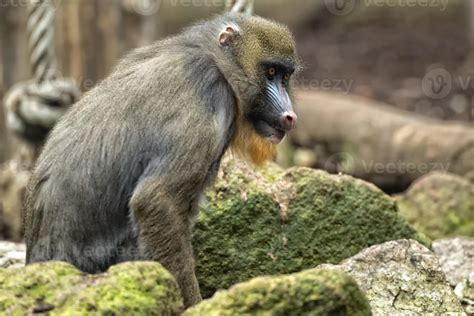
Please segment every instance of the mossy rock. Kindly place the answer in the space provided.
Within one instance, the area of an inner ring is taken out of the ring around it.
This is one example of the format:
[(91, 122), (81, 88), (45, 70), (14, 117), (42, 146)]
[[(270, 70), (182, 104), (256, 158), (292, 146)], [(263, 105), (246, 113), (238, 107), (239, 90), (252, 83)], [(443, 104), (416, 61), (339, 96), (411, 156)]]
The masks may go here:
[(140, 315), (178, 315), (183, 309), (182, 300), (178, 287), (173, 277), (160, 264), (153, 262), (128, 262), (111, 267), (106, 273), (94, 275), (84, 274), (69, 264), (61, 262), (50, 262), (29, 265), (23, 268), (9, 269), (0, 269), (0, 311), (4, 312), (9, 315), (21, 315), (48, 311), (50, 315), (123, 315), (127, 314)]
[(284, 172), (273, 165), (258, 172), (243, 163), (226, 159), (224, 162), (214, 188), (207, 193), (208, 203), (201, 211), (194, 232), (193, 244), (195, 249), (197, 275), (203, 296), (210, 297), (217, 289), (226, 289), (233, 285), (257, 276), (266, 275), (287, 274), (313, 268), (322, 263), (337, 263), (356, 254), (364, 248), (390, 240), (413, 239), (429, 244), (427, 240), (417, 233), (398, 215), (396, 202), (372, 185), (348, 176), (338, 176), (306, 168), (294, 168)]
[(474, 315), (474, 274), (472, 274), (469, 279), (467, 279), (458, 284), (455, 289), (455, 292), (460, 299), (466, 312), (470, 315)]
[(0, 310), (7, 314), (20, 315), (32, 311), (40, 305), (48, 305), (55, 304), (58, 298), (65, 289), (71, 288), (82, 280), (83, 274), (71, 265), (61, 262), (53, 262), (49, 263), (45, 263), (29, 265), (23, 268), (13, 269), (0, 269)]
[(345, 260), (338, 265), (325, 264), (320, 266), (321, 269), (334, 269), (347, 273), (353, 277), (369, 301), (373, 314), (377, 316), (396, 315), (462, 315), (463, 309), (453, 290), (447, 282), (436, 255), (424, 246), (413, 240), (400, 240), (398, 241), (391, 241), (365, 249), (353, 257)]
[(474, 185), (468, 180), (456, 175), (436, 172), (426, 175), (418, 180), (409, 188), (405, 194), (397, 197), (401, 215), (406, 218), (411, 225), (416, 229), (433, 239), (438, 239), (448, 237), (463, 236), (474, 237)]
[(183, 316), (205, 315), (210, 316), (267, 315), (296, 315), (300, 316), (309, 315), (347, 315), (356, 316), (371, 315), (369, 303), (353, 279), (346, 274), (338, 271), (320, 270), (309, 270), (292, 275), (271, 277), (260, 277), (234, 286), (228, 290), (219, 292), (211, 299), (207, 300), (188, 310)]

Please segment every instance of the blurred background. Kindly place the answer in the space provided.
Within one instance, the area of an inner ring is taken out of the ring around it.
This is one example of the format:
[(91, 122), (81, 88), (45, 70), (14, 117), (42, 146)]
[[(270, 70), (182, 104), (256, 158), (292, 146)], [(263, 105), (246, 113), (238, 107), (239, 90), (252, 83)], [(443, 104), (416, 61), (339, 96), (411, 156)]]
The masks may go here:
[[(284, 168), (296, 165), (324, 169), (332, 173), (347, 173), (371, 182), (389, 193), (404, 192), (415, 179), (434, 171), (450, 172), (474, 180), (474, 1), (467, 0), (255, 0), (255, 13), (287, 24), (294, 34), (304, 67), (295, 82), (294, 93), (301, 124), (281, 148), (278, 161)], [(83, 94), (91, 89), (107, 75), (123, 54), (129, 50), (177, 33), (189, 24), (222, 12), (225, 0), (51, 0), (54, 14), (54, 44), (50, 45), (56, 63), (53, 69), (57, 78), (71, 78)], [(33, 79), (38, 75), (32, 71), (29, 41), (27, 0), (0, 0), (0, 101), (15, 84)], [(5, 100), (0, 110), (0, 162), (4, 170), (0, 175), (0, 208), (12, 208), (18, 201), (11, 201), (12, 192), (22, 192), (31, 165), (41, 145), (44, 129), (35, 136), (35, 128), (28, 133), (14, 132), (5, 125), (7, 105)], [(37, 20), (29, 22), (33, 31), (41, 27), (38, 15)], [(79, 97), (71, 93), (71, 100)]]

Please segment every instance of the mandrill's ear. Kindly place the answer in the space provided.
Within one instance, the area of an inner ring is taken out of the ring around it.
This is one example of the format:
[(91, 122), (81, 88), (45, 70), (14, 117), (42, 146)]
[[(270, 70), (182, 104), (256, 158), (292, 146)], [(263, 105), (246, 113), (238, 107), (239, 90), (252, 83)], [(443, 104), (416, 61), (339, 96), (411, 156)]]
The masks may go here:
[(240, 35), (240, 30), (237, 26), (232, 24), (228, 24), (219, 35), (219, 44), (224, 47), (229, 46), (236, 42), (239, 39)]

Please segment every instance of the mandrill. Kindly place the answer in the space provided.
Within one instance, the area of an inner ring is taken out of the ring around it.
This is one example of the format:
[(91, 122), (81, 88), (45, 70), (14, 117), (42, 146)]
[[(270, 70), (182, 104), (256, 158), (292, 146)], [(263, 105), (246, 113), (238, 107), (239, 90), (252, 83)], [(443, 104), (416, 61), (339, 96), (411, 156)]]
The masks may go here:
[(258, 17), (230, 14), (194, 25), (182, 33), (129, 53), (118, 65), (109, 77), (88, 93), (64, 116), (52, 131), (38, 160), (27, 190), (24, 215), (27, 247), (27, 263), (57, 260), (69, 262), (85, 272), (96, 273), (120, 262), (134, 260), (154, 260), (159, 262), (175, 276), (183, 295), (186, 307), (201, 301), (198, 283), (195, 276), (191, 238), (192, 225), (198, 209), (198, 202), (205, 189), (214, 181), (222, 156), (229, 149), (259, 166), (274, 156), (276, 146), (295, 125), (297, 120), (289, 93), (291, 76), (299, 67), (293, 38), (287, 27)]

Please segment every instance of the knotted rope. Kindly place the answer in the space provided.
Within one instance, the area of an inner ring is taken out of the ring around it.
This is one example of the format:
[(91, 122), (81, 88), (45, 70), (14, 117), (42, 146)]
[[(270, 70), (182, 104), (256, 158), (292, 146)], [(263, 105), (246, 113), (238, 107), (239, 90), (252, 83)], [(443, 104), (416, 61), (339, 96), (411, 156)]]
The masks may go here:
[(57, 78), (56, 57), (54, 51), (54, 22), (55, 8), (50, 0), (30, 0), (29, 13), (27, 27), (29, 38), (30, 62), (35, 78), (34, 80), (19, 83), (12, 87), (5, 97), (6, 124), (7, 128), (31, 142), (36, 143), (42, 143), (48, 133), (57, 121), (68, 109), (74, 103), (79, 99), (81, 93), (73, 80)]

